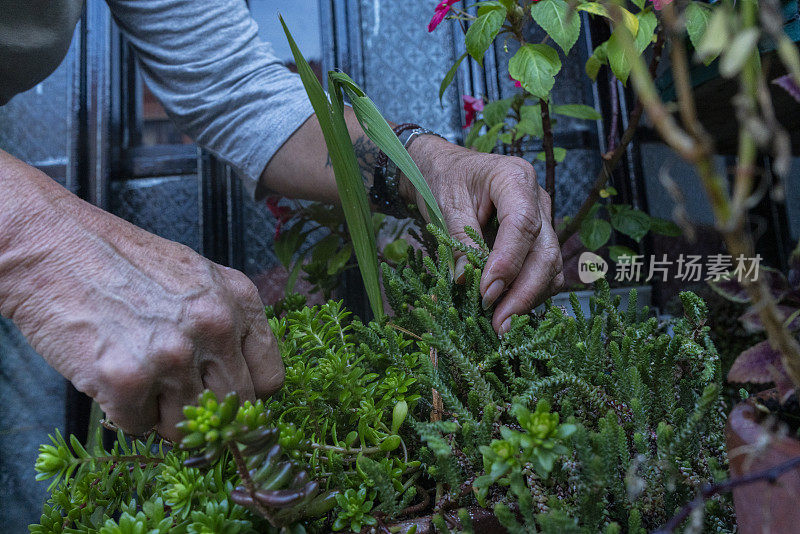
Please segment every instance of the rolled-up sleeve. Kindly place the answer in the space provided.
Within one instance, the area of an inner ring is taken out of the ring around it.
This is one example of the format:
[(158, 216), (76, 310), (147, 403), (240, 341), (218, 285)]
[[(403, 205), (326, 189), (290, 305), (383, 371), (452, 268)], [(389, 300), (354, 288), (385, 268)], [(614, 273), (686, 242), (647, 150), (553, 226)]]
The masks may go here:
[(265, 166), (285, 142), (313, 112), (299, 77), (289, 71), (275, 55), (269, 45), (259, 39), (257, 26), (243, 0), (107, 0), (114, 18), (128, 37), (137, 54), (146, 83), (180, 129), (201, 145), (234, 167), (243, 177), (247, 188), (252, 193)]

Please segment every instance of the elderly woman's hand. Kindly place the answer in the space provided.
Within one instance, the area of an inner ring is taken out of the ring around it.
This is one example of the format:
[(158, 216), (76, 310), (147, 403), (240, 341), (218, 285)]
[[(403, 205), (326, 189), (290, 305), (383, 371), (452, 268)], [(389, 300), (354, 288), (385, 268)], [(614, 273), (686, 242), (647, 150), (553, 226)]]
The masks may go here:
[[(496, 304), (492, 325), (501, 334), (509, 328), (511, 314), (525, 313), (560, 289), (564, 281), (559, 243), (551, 222), (551, 202), (548, 194), (538, 185), (533, 167), (522, 158), (479, 153), (454, 145), (434, 136), (426, 135), (415, 140), (408, 149), (428, 182), (440, 206), (450, 233), (465, 244), (476, 246), (464, 232), (464, 226), (470, 226), (481, 232), (496, 210), (499, 226), (494, 246), (482, 275), (480, 287), (485, 309)], [(406, 182), (401, 187), (405, 196), (423, 205), (410, 183)], [(463, 256), (456, 260), (456, 279), (461, 278), (466, 260)]]

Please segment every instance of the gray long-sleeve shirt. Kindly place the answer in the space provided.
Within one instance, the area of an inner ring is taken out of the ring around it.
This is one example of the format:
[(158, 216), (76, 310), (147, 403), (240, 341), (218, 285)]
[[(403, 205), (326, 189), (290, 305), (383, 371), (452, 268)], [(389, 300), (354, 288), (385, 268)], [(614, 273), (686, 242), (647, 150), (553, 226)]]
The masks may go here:
[[(147, 84), (180, 129), (236, 169), (245, 179), (245, 184), (252, 193), (264, 167), (289, 137), (313, 112), (298, 76), (286, 69), (267, 44), (259, 39), (256, 25), (243, 0), (107, 0), (113, 16), (135, 49)], [(84, 0), (0, 0), (0, 106), (16, 94), (30, 88), (50, 74), (65, 55)]]

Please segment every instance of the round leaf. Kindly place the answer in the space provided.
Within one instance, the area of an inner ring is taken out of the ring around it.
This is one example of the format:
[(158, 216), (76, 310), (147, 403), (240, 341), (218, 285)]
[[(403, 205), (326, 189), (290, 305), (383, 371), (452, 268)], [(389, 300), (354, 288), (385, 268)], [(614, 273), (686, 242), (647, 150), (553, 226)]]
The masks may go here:
[(543, 100), (549, 100), (549, 93), (555, 82), (554, 78), (561, 68), (561, 61), (555, 49), (545, 44), (526, 44), (519, 49), (509, 62), (509, 74), (516, 80), (520, 81), (524, 89)]
[(585, 219), (581, 225), (579, 236), (584, 246), (591, 250), (596, 250), (606, 244), (610, 237), (612, 230), (611, 225), (606, 221), (602, 219)]

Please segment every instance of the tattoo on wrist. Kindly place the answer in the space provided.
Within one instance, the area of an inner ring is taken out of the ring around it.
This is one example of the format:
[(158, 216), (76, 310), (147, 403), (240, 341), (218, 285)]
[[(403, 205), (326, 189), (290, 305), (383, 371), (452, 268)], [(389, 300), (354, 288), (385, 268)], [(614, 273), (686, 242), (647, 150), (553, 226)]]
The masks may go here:
[[(373, 180), (373, 176), (375, 167), (380, 150), (366, 135), (362, 135), (353, 142), (354, 149), (357, 159), (363, 182), (367, 188), (371, 187)], [(325, 166), (329, 168), (332, 164), (329, 152)]]

